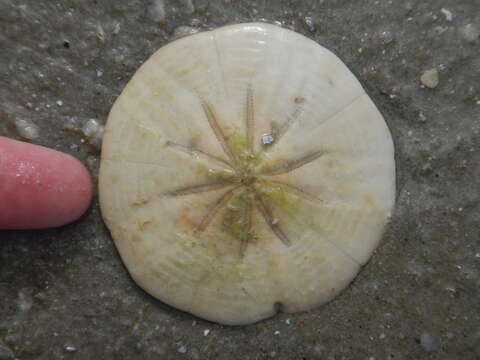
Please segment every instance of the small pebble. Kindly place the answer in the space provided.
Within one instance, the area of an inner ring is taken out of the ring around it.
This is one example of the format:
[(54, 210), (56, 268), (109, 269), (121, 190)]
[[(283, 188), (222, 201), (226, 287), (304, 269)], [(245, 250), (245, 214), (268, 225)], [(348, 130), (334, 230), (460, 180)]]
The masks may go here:
[(310, 32), (312, 32), (312, 33), (316, 31), (316, 26), (312, 18), (308, 16), (304, 18), (304, 20), (305, 24)]
[[(323, 355), (325, 353), (326, 349), (324, 345), (320, 343), (318, 343), (314, 345), (313, 350), (314, 353), (319, 356)], [(321, 357), (322, 359), (324, 358), (322, 357)]]
[(62, 100), (58, 100), (57, 102), (56, 100), (56, 104), (59, 106), (62, 106), (63, 105), (63, 101)]
[(453, 17), (453, 16), (452, 12), (447, 9), (443, 8), (442, 7), (441, 11), (444, 15), (447, 21), (452, 21)]
[(439, 83), (439, 77), (438, 70), (434, 69), (430, 69), (425, 71), (424, 72), (421, 76), (420, 80), (423, 85), (428, 88), (432, 88), (432, 89), (437, 87)]
[(193, 18), (192, 20), (191, 18), (190, 24), (191, 26), (196, 27), (200, 26), (202, 24), (202, 20), (198, 18)]
[(394, 40), (394, 36), (391, 31), (382, 31), (380, 34), (380, 38), (383, 44), (389, 44)]
[(0, 342), (0, 360), (12, 360), (16, 357), (15, 356), (12, 350), (8, 347), (4, 345)]
[(280, 331), (276, 330), (275, 332), (274, 330), (274, 335), (280, 335)]
[(178, 348), (178, 352), (183, 354), (187, 352), (187, 347), (183, 345), (182, 346)]
[(200, 30), (197, 28), (192, 27), (188, 26), (180, 26), (176, 28), (175, 29), (173, 33), (173, 39), (177, 39), (191, 35), (198, 33)]
[(103, 43), (105, 42), (106, 35), (104, 30), (102, 26), (99, 23), (96, 27), (96, 35), (99, 40)]
[(99, 158), (95, 156), (88, 156), (85, 162), (86, 162), (87, 165), (89, 169), (98, 169), (99, 165)]
[(480, 38), (480, 26), (476, 24), (469, 23), (464, 26), (460, 29), (460, 33), (464, 39), (468, 42), (473, 42)]
[(195, 11), (195, 7), (193, 3), (193, 0), (183, 0), (184, 5), (188, 14), (193, 14)]
[(205, 329), (203, 332), (204, 337), (205, 336), (209, 336), (207, 335), (211, 332), (210, 331), (209, 329)]
[(82, 128), (83, 133), (87, 139), (88, 143), (92, 145), (97, 148), (101, 148), (102, 140), (104, 132), (104, 127), (98, 123), (98, 121), (94, 119), (89, 119), (84, 125)]
[(165, 5), (164, 0), (152, 0), (149, 5), (146, 13), (148, 18), (153, 21), (156, 22), (162, 23), (166, 20), (166, 16)]
[(19, 291), (18, 296), (18, 306), (20, 311), (25, 312), (29, 311), (31, 308), (33, 304), (32, 291), (30, 288), (24, 288)]
[(18, 133), (21, 137), (29, 140), (33, 140), (39, 138), (39, 130), (38, 126), (31, 122), (27, 120), (21, 119), (17, 119), (15, 122), (15, 126)]
[(119, 22), (115, 23), (113, 27), (113, 31), (112, 31), (114, 35), (116, 35), (120, 32), (121, 26)]
[(426, 333), (422, 333), (420, 337), (420, 343), (423, 349), (429, 352), (433, 350), (434, 350), (434, 339), (430, 334)]

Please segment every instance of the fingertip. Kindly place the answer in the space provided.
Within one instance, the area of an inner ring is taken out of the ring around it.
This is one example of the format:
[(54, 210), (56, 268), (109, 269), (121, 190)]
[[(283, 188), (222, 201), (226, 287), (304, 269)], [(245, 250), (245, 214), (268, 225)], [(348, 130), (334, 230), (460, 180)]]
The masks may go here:
[(47, 228), (61, 226), (76, 220), (87, 210), (91, 202), (93, 193), (93, 186), (90, 174), (84, 165), (77, 159), (70, 155), (44, 147), (10, 139), (0, 136), (0, 229), (28, 229)]

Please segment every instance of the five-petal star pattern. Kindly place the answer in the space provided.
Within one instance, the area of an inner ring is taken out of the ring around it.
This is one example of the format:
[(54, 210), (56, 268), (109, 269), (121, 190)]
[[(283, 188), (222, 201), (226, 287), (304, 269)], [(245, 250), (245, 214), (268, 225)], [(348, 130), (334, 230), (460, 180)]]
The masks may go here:
[(187, 146), (168, 141), (166, 145), (181, 152), (200, 157), (226, 170), (222, 171), (209, 170), (214, 180), (190, 186), (177, 188), (169, 192), (168, 196), (185, 196), (219, 190), (225, 190), (220, 196), (209, 205), (200, 221), (196, 227), (196, 231), (205, 232), (219, 213), (223, 213), (223, 222), (224, 230), (241, 242), (239, 246), (241, 256), (245, 253), (248, 244), (256, 238), (252, 224), (252, 217), (255, 210), (260, 214), (270, 230), (285, 246), (289, 246), (293, 243), (284, 230), (282, 219), (277, 218), (273, 215), (274, 205), (262, 189), (275, 187), (301, 198), (311, 201), (322, 201), (299, 187), (276, 180), (274, 176), (288, 173), (314, 161), (321, 157), (325, 152), (321, 150), (313, 151), (300, 157), (283, 161), (269, 166), (265, 163), (263, 154), (276, 146), (294, 122), (299, 119), (305, 100), (302, 96), (292, 100), (295, 105), (293, 113), (280, 126), (272, 122), (270, 133), (262, 135), (260, 139), (261, 151), (255, 151), (255, 124), (254, 99), (252, 86), (248, 86), (246, 91), (245, 112), (245, 124), (243, 134), (226, 135), (219, 122), (213, 105), (200, 99), (203, 111), (211, 129), (224, 152), (227, 159), (213, 155), (191, 146)]

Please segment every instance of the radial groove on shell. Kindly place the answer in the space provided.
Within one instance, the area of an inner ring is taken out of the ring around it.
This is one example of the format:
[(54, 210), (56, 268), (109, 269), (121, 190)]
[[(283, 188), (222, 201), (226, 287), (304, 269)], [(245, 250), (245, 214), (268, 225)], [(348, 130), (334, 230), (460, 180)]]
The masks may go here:
[(229, 26), (177, 40), (157, 51), (136, 73), (112, 108), (105, 132), (100, 173), (100, 201), (103, 215), (125, 264), (135, 281), (150, 294), (173, 306), (212, 321), (234, 325), (251, 323), (268, 317), (279, 311), (292, 312), (308, 310), (331, 299), (349, 284), (377, 246), (394, 203), (395, 175), (393, 143), (383, 118), (354, 76), (335, 55), (302, 35), (272, 25), (252, 23)]

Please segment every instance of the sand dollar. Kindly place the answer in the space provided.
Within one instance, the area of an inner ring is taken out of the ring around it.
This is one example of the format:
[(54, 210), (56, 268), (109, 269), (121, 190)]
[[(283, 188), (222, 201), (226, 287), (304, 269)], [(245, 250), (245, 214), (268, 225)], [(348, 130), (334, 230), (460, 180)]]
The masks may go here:
[(168, 304), (206, 319), (225, 324), (247, 324), (272, 316), (276, 311), (295, 312), (310, 309), (331, 299), (349, 284), (378, 244), (394, 203), (395, 191), (394, 151), (391, 136), (382, 116), (354, 76), (334, 54), (300, 34), (268, 24), (251, 23), (228, 26), (177, 40), (160, 49), (140, 67), (115, 103), (109, 116), (103, 143), (100, 176), (100, 198), (102, 214), (125, 264), (134, 280), (149, 293)]

